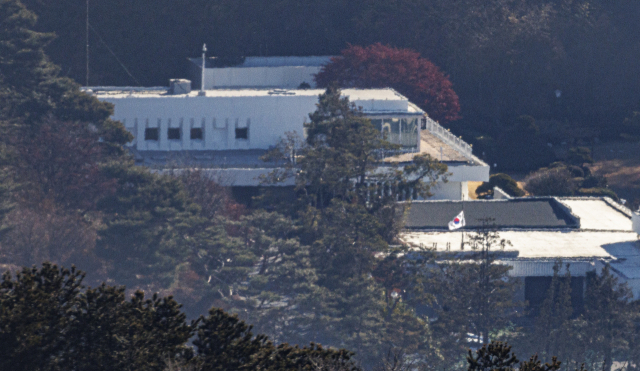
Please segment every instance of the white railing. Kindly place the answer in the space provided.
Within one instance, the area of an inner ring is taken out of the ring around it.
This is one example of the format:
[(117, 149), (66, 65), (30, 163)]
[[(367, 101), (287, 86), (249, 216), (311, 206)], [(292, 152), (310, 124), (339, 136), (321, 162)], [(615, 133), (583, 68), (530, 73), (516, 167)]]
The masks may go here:
[(466, 157), (471, 158), (472, 154), (472, 147), (460, 138), (455, 136), (449, 131), (440, 125), (435, 121), (428, 117), (423, 118), (426, 122), (426, 129), (431, 133), (456, 150)]

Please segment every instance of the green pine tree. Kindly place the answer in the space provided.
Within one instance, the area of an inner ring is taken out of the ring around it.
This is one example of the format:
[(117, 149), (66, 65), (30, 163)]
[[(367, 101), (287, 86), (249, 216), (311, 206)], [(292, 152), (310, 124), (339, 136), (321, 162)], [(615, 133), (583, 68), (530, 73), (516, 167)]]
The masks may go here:
[(623, 360), (627, 359), (634, 334), (634, 320), (636, 316), (635, 309), (631, 302), (633, 297), (631, 291), (626, 284), (620, 284), (616, 277), (612, 275), (610, 265), (605, 265), (599, 275), (591, 272), (588, 276), (585, 298), (584, 324), (581, 329), (581, 336), (584, 340), (586, 349), (590, 350), (591, 356), (586, 355), (589, 368), (601, 368), (609, 371), (614, 361), (618, 359)]
[(565, 360), (565, 367), (569, 366), (575, 355), (576, 347), (579, 342), (574, 337), (572, 321), (573, 311), (571, 296), (571, 274), (569, 269), (570, 265), (566, 263), (566, 273), (560, 277), (560, 271), (564, 265), (559, 261), (553, 266), (554, 274), (545, 299), (540, 308), (540, 312), (536, 319), (532, 333), (526, 337), (530, 343), (529, 350), (538, 354), (542, 360), (550, 360), (553, 355)]

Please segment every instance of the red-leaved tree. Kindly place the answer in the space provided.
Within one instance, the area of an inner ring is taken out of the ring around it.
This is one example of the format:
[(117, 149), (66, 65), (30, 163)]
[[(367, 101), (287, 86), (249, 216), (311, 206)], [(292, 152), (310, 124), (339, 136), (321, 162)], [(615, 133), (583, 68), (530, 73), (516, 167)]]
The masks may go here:
[(432, 118), (439, 121), (446, 122), (458, 119), (460, 109), (459, 98), (452, 88), (452, 84), (448, 78), (437, 66), (410, 49), (399, 49), (377, 43), (367, 47), (355, 46), (351, 45), (346, 49), (342, 51), (341, 56), (333, 58), (315, 77), (316, 82), (319, 87), (326, 87), (334, 83), (344, 88), (379, 88), (390, 87), (402, 94), (425, 111)]

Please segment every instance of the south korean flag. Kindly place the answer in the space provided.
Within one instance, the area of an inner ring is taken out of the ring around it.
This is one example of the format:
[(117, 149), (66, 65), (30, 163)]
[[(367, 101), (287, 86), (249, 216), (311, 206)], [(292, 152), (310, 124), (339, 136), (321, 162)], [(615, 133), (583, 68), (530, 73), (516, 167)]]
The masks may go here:
[(448, 223), (449, 230), (455, 230), (461, 228), (465, 226), (465, 222), (464, 213), (463, 210), (461, 213), (456, 216), (453, 220)]

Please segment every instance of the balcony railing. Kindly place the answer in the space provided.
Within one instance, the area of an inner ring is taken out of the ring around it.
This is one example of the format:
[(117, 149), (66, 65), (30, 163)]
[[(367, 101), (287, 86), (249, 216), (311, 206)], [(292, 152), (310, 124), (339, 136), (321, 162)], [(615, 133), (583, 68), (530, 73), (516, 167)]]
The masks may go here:
[(423, 118), (426, 122), (426, 129), (432, 134), (444, 142), (448, 145), (452, 147), (464, 156), (468, 158), (472, 158), (472, 147), (460, 138), (455, 136), (449, 131), (440, 125), (435, 121), (428, 117)]

